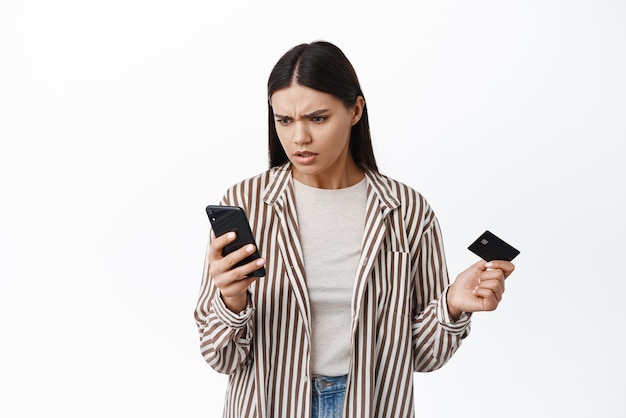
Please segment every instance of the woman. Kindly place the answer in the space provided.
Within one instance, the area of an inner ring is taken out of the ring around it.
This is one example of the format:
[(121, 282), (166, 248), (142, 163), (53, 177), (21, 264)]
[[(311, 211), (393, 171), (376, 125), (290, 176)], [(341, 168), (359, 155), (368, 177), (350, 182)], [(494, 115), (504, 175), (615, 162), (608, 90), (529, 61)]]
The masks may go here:
[[(224, 417), (414, 417), (412, 376), (414, 371), (426, 372), (440, 368), (453, 355), (469, 332), (470, 312), (495, 309), (502, 298), (505, 279), (515, 267), (507, 261), (478, 262), (468, 268), (449, 286), (440, 228), (432, 209), (421, 195), (409, 187), (379, 173), (372, 150), (366, 103), (353, 67), (338, 47), (324, 41), (291, 48), (275, 65), (268, 82), (269, 147), (270, 170), (229, 188), (221, 203), (241, 206), (246, 211), (262, 257), (241, 267), (230, 268), (254, 250), (253, 244), (223, 257), (222, 248), (234, 239), (234, 232), (211, 239), (195, 318), (200, 332), (202, 356), (216, 371), (230, 375)], [(268, 275), (257, 279), (250, 274), (264, 264)]]

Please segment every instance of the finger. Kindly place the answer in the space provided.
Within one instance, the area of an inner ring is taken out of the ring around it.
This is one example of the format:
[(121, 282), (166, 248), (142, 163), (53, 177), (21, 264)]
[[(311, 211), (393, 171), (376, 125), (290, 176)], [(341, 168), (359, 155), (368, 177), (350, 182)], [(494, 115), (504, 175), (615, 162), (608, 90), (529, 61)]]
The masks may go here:
[(253, 254), (256, 249), (255, 244), (246, 244), (240, 248), (230, 253), (224, 257), (224, 261), (229, 267), (227, 268), (231, 269), (234, 268), (235, 265)]
[(227, 285), (231, 282), (243, 279), (257, 270), (265, 264), (265, 260), (261, 258), (257, 258), (243, 265), (235, 267), (235, 266), (247, 257), (254, 253), (256, 248), (253, 244), (249, 244), (236, 250), (224, 257), (215, 261), (214, 264), (214, 279), (218, 275), (224, 276), (219, 279), (221, 285)]
[[(497, 301), (502, 301), (502, 296), (504, 292), (504, 288), (503, 281), (495, 279), (482, 279), (476, 289), (485, 290), (490, 290)], [(477, 294), (477, 291), (473, 293)]]
[(474, 269), (478, 270), (482, 272), (487, 270), (488, 266), (487, 267), (488, 263), (486, 261), (481, 259), (470, 266), (470, 269)]
[(236, 275), (240, 277), (245, 278), (260, 268), (265, 265), (265, 260), (262, 258), (258, 258), (248, 263), (238, 267), (232, 270)]
[(233, 281), (230, 285), (226, 286), (220, 288), (220, 292), (223, 297), (235, 297), (240, 295), (246, 291), (250, 285), (259, 278), (254, 276), (250, 276), (242, 279)]
[(256, 248), (253, 244), (249, 244), (223, 257), (211, 261), (209, 273), (219, 288), (230, 286), (233, 282), (241, 280), (250, 275), (265, 264), (265, 260), (261, 258), (257, 258), (241, 266), (235, 267), (236, 265), (254, 252)]
[(265, 264), (265, 259), (259, 258), (244, 265), (228, 271), (218, 277), (214, 278), (215, 284), (220, 290), (223, 296), (229, 297), (239, 295), (247, 289), (250, 285), (259, 278), (256, 276), (252, 276), (252, 273), (257, 270)]
[(464, 274), (474, 278), (474, 280), (477, 280), (480, 276), (481, 274), (487, 270), (487, 266), (486, 268), (487, 263), (483, 260), (479, 260), (467, 268), (462, 274)]
[(215, 260), (221, 258), (223, 253), (223, 249), (226, 245), (230, 243), (236, 239), (236, 232), (229, 232), (218, 237), (214, 237), (211, 242), (209, 252), (209, 260)]
[(454, 282), (456, 286), (460, 286), (471, 291), (478, 285), (479, 279), (481, 275), (486, 271), (486, 262), (483, 260), (481, 260), (476, 262), (468, 267), (458, 275)]
[(499, 303), (499, 300), (491, 289), (482, 287), (478, 287), (474, 292), (474, 295), (480, 298), (481, 309), (485, 311), (492, 311), (496, 309)]
[(489, 269), (481, 274), (479, 280), (491, 280), (497, 280), (503, 283), (504, 285), (505, 277), (504, 273), (502, 270), (498, 269)]
[(516, 266), (512, 263), (508, 261), (504, 260), (493, 260), (488, 263), (487, 264), (487, 268), (494, 269), (498, 269), (503, 271), (504, 275), (505, 278), (509, 276), (514, 270)]

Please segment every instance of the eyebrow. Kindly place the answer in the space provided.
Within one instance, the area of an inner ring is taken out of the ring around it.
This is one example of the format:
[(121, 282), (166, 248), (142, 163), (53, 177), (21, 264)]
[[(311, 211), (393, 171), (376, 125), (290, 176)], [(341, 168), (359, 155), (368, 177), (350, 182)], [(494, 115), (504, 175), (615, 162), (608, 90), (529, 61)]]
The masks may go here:
[[(321, 110), (316, 110), (308, 114), (301, 115), (302, 118), (306, 119), (320, 116), (328, 113), (330, 109), (319, 109)], [(280, 119), (287, 118), (291, 119), (291, 117), (290, 116), (282, 115), (275, 113), (274, 114), (275, 117)]]

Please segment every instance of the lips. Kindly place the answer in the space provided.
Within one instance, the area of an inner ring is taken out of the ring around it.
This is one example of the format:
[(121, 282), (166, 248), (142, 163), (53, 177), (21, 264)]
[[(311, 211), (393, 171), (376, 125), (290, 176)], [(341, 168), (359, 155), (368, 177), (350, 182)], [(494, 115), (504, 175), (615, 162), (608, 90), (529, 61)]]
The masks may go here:
[(307, 151), (299, 151), (294, 154), (294, 155), (298, 157), (308, 157), (312, 156), (317, 155), (317, 154)]
[(300, 163), (298, 164), (305, 165), (312, 164), (316, 158), (317, 154), (309, 151), (298, 151), (293, 154), (293, 155), (295, 162)]

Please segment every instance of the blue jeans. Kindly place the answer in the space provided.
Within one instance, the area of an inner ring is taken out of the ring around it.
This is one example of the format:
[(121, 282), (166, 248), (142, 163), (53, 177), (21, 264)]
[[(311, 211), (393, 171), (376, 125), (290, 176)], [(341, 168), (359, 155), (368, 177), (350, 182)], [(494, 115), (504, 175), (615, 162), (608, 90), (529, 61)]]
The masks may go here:
[(317, 377), (312, 380), (312, 418), (342, 418), (343, 403), (345, 395), (347, 376), (328, 377)]

